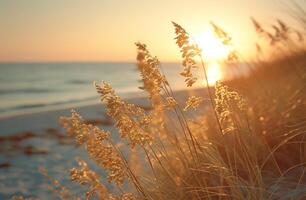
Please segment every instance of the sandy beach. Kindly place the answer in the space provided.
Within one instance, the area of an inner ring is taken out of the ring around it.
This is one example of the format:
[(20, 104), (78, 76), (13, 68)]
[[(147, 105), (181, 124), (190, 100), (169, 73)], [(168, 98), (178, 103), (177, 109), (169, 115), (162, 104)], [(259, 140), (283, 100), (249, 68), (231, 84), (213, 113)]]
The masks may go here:
[[(10, 199), (13, 195), (36, 196), (40, 199), (55, 199), (49, 187), (47, 179), (42, 176), (38, 171), (39, 167), (45, 167), (49, 173), (65, 185), (74, 186), (68, 179), (69, 176), (67, 171), (76, 164), (74, 158), (79, 157), (86, 160), (87, 156), (84, 150), (75, 146), (74, 141), (66, 136), (63, 130), (58, 123), (59, 116), (69, 116), (72, 107), (62, 109), (23, 114), (2, 118), (0, 120), (0, 199)], [(112, 121), (105, 116), (103, 106), (99, 103), (92, 105), (82, 106), (75, 109), (82, 114), (88, 123), (91, 123), (112, 131)], [(142, 99), (134, 99), (134, 101), (139, 102), (145, 101)]]
[(252, 1), (233, 0), (223, 4), (219, 1), (205, 0), (173, 1), (80, 1), (29, 0), (25, 1), (0, 1), (0, 200), (92, 200), (222, 200), (306, 200), (306, 11), (306, 0)]
[[(87, 161), (95, 169), (103, 175), (103, 173), (88, 157), (83, 147), (77, 147), (72, 139), (67, 137), (58, 122), (59, 116), (70, 116), (70, 109), (76, 109), (83, 117), (86, 122), (101, 127), (114, 133), (114, 138), (118, 137), (114, 128), (112, 120), (105, 114), (105, 107), (97, 100), (98, 103), (94, 104), (77, 107), (68, 107), (54, 110), (44, 111), (33, 113), (25, 113), (13, 116), (9, 116), (0, 118), (0, 199), (9, 199), (14, 195), (35, 196), (41, 199), (52, 199), (55, 197), (51, 190), (51, 186), (46, 178), (41, 175), (38, 170), (41, 167), (46, 168), (51, 176), (59, 180), (63, 185), (68, 186), (74, 191), (83, 192), (80, 187), (69, 180), (69, 169), (76, 166), (75, 158), (79, 157)], [(151, 109), (149, 102), (142, 94), (136, 93), (127, 94), (127, 101), (142, 106), (146, 111)], [(175, 97), (183, 102), (190, 93), (200, 95), (206, 93), (201, 89), (191, 91), (179, 91), (175, 92)]]

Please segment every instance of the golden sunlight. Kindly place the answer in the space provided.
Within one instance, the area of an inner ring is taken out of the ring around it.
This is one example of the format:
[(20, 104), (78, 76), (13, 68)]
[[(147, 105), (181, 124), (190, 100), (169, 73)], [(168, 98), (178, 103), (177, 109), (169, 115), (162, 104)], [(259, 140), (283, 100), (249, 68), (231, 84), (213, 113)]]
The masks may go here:
[(212, 62), (207, 65), (207, 72), (208, 84), (210, 85), (214, 85), (218, 80), (222, 79), (222, 72), (220, 64), (216, 62)]
[(203, 56), (206, 61), (214, 61), (222, 59), (226, 59), (232, 47), (224, 45), (218, 38), (216, 38), (212, 30), (210, 30), (210, 29), (206, 31), (201, 33), (201, 34), (195, 36), (195, 41), (199, 46), (202, 50), (202, 52)]

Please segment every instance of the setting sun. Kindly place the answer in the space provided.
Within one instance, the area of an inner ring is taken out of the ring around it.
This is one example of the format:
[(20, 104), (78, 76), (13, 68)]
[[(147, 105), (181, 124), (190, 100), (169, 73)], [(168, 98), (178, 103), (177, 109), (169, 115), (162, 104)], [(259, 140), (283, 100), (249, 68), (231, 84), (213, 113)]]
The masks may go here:
[(231, 47), (223, 44), (222, 41), (215, 37), (214, 32), (213, 34), (212, 30), (208, 30), (204, 32), (203, 32), (196, 36), (195, 37), (195, 41), (199, 46), (202, 50), (203, 56), (205, 60), (210, 61), (214, 61), (226, 58), (231, 49)]
[(53, 199), (124, 200), (202, 200), (206, 199), (245, 200), (306, 199), (306, 0), (233, 0), (229, 1), (201, 0), (176, 1), (172, 0), (125, 1), (119, 0), (39, 0), (0, 0), (0, 199), (23, 200)]
[(209, 85), (214, 85), (218, 80), (222, 79), (222, 72), (220, 64), (216, 62), (211, 62), (213, 63), (209, 63), (207, 69), (207, 73), (208, 81)]
[(196, 44), (201, 48), (202, 52), (202, 54), (206, 63), (208, 82), (209, 85), (214, 85), (218, 80), (222, 79), (223, 75), (222, 74), (222, 70), (220, 64), (217, 62), (226, 59), (231, 50), (231, 46), (224, 45), (221, 40), (220, 40), (214, 35), (213, 31), (209, 29), (209, 30), (205, 31), (198, 35), (194, 38)]

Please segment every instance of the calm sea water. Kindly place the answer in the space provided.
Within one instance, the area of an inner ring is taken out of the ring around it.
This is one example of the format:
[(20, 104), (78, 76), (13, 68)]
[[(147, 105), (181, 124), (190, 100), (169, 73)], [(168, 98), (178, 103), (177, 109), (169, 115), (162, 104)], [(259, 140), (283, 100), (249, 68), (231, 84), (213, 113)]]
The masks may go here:
[[(109, 82), (120, 96), (127, 97), (131, 94), (139, 93), (143, 92), (137, 87), (141, 86), (140, 79), (135, 63), (12, 63), (6, 64), (2, 63), (0, 66), (0, 117), (25, 112), (30, 112), (39, 111), (45, 109), (53, 109), (66, 106), (76, 107), (82, 104), (87, 104), (98, 103), (99, 99), (92, 82), (106, 81)], [(170, 83), (173, 90), (186, 88), (184, 83), (184, 79), (179, 74), (182, 70), (180, 63), (161, 63), (161, 69)], [(232, 66), (225, 66), (222, 70), (227, 77), (231, 77), (233, 73), (236, 73)], [(203, 82), (198, 81), (196, 86), (203, 86)], [(245, 69), (237, 71), (241, 74)], [(199, 71), (198, 75), (203, 73)]]
[[(68, 170), (77, 165), (74, 158), (78, 157), (87, 161), (91, 167), (104, 177), (106, 177), (105, 172), (97, 167), (88, 157), (84, 148), (76, 147), (71, 139), (67, 143), (63, 143), (54, 136), (58, 134), (62, 135), (64, 131), (58, 123), (59, 116), (68, 116), (69, 112), (66, 108), (53, 115), (33, 115), (29, 117), (17, 116), (13, 119), (4, 117), (10, 115), (18, 115), (25, 112), (33, 112), (60, 108), (77, 107), (82, 104), (91, 104), (100, 102), (92, 81), (108, 81), (121, 97), (132, 97), (145, 94), (137, 87), (141, 86), (139, 74), (134, 63), (50, 63), (20, 64), (0, 64), (0, 178), (0, 199), (11, 199), (15, 195), (21, 195), (26, 197), (33, 196), (39, 199), (56, 199), (56, 193), (51, 193), (49, 182), (38, 171), (38, 167), (45, 167), (50, 175), (79, 195), (83, 194), (85, 188), (80, 187), (69, 180)], [(178, 89), (184, 86), (183, 78), (178, 75), (182, 68), (179, 64), (163, 64), (162, 68), (173, 87)], [(90, 110), (77, 109), (82, 115), (88, 113), (92, 119), (104, 118), (99, 109), (94, 111)], [(115, 134), (116, 130), (111, 126), (105, 126), (104, 129), (110, 131)], [(27, 153), (32, 149), (46, 152), (44, 153)], [(26, 134), (34, 135), (34, 137), (19, 139)], [(105, 182), (106, 186), (110, 189), (113, 187)]]
[[(23, 112), (29, 112), (48, 108), (49, 109), (67, 105), (77, 106), (86, 103), (97, 103), (99, 99), (93, 86), (93, 81), (106, 81), (112, 84), (113, 88), (122, 96), (126, 96), (132, 92), (141, 92), (138, 88), (141, 84), (138, 72), (134, 63), (19, 63), (9, 64), (0, 64), (0, 116)], [(178, 75), (181, 69), (180, 64), (168, 63), (162, 65), (163, 71), (171, 83), (176, 83), (172, 85), (177, 89), (183, 86), (183, 79)]]
[[(78, 195), (83, 194), (85, 189), (70, 181), (68, 170), (77, 165), (74, 158), (78, 157), (87, 161), (92, 169), (99, 173), (104, 181), (107, 174), (90, 160), (84, 148), (76, 147), (71, 139), (66, 143), (57, 138), (57, 134), (62, 135), (63, 131), (58, 122), (58, 116), (66, 116), (70, 114), (66, 108), (53, 115), (33, 115), (29, 117), (19, 116), (12, 118), (6, 118), (1, 116), (13, 115), (25, 112), (33, 112), (45, 109), (50, 110), (62, 107), (77, 107), (82, 104), (99, 103), (99, 98), (93, 86), (93, 81), (108, 81), (122, 97), (133, 97), (137, 94), (141, 95), (145, 94), (138, 88), (141, 84), (138, 72), (134, 63), (64, 63), (20, 64), (0, 64), (0, 135), (1, 139), (0, 152), (0, 199), (12, 199), (13, 195), (33, 196), (39, 199), (56, 199), (56, 193), (50, 192), (50, 186), (47, 181), (38, 171), (38, 167), (45, 167), (51, 175)], [(184, 79), (179, 74), (183, 68), (179, 64), (167, 63), (162, 65), (162, 70), (166, 76), (171, 86), (175, 90), (185, 88)], [(90, 119), (98, 119), (103, 116), (99, 110), (86, 110), (89, 107), (83, 107), (85, 110), (78, 110), (84, 117), (86, 113), (90, 114)], [(113, 133), (114, 141), (119, 140), (114, 127), (106, 125), (102, 128)], [(25, 134), (33, 135), (28, 138), (20, 138)], [(31, 153), (30, 149), (46, 153)], [(112, 186), (105, 181), (108, 189), (112, 190)], [(203, 81), (198, 81), (199, 85), (203, 86)], [(233, 70), (232, 66), (226, 68)], [(198, 72), (197, 76), (204, 73)]]

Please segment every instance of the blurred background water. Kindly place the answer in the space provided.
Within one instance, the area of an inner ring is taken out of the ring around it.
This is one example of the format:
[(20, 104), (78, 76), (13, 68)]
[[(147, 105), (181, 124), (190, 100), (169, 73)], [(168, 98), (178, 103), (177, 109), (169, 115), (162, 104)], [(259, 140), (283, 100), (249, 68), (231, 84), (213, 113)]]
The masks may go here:
[[(136, 63), (11, 63), (7, 64), (3, 63), (0, 66), (0, 194), (0, 199), (11, 199), (13, 195), (33, 196), (42, 199), (56, 199), (56, 193), (52, 193), (48, 181), (38, 171), (38, 167), (46, 167), (50, 175), (55, 178), (78, 194), (82, 194), (85, 190), (69, 180), (69, 169), (76, 166), (75, 157), (79, 157), (85, 160), (101, 175), (105, 178), (106, 174), (91, 161), (82, 147), (76, 147), (72, 139), (66, 138), (63, 130), (58, 123), (58, 117), (63, 116), (70, 116), (69, 109), (76, 108), (86, 120), (99, 119), (104, 130), (109, 130), (116, 136), (114, 127), (108, 122), (104, 112), (103, 106), (89, 106), (99, 103), (99, 98), (93, 85), (94, 81), (108, 81), (118, 94), (124, 98), (144, 96), (145, 92), (137, 88), (142, 85)], [(182, 71), (181, 63), (161, 63), (161, 70), (174, 90), (186, 89), (183, 77), (178, 74)], [(233, 66), (224, 66), (221, 70), (220, 65), (212, 64), (207, 66), (212, 80), (230, 78), (236, 71), (241, 74), (247, 70), (238, 70)], [(204, 86), (203, 72), (199, 69), (194, 69), (194, 74), (200, 79), (193, 88)], [(112, 189), (111, 185), (106, 183), (108, 188)], [(29, 113), (29, 115), (19, 115), (23, 113)], [(118, 142), (118, 137), (113, 139)], [(39, 112), (46, 110), (51, 112)], [(107, 122), (103, 126), (103, 120)]]
[[(139, 74), (134, 63), (11, 63), (7, 64), (0, 64), (0, 116), (22, 112), (29, 112), (37, 110), (48, 109), (64, 106), (68, 104), (75, 107), (81, 104), (98, 103), (98, 96), (93, 85), (93, 81), (106, 81), (110, 83), (119, 95), (124, 96), (130, 93), (137, 92), (142, 92), (137, 88), (141, 86)], [(181, 69), (180, 64), (170, 63), (166, 63), (163, 68), (164, 73), (175, 83), (182, 82), (183, 79), (177, 75)], [(174, 84), (177, 90), (183, 84)]]
[[(143, 92), (137, 87), (141, 86), (140, 77), (135, 63), (104, 63), (6, 63), (0, 64), (0, 117), (8, 115), (17, 114), (25, 112), (30, 112), (69, 106), (74, 107), (86, 104), (99, 103), (98, 96), (93, 85), (94, 80), (98, 82), (103, 81), (108, 81), (120, 96), (127, 97), (131, 94)], [(173, 90), (185, 89), (184, 78), (179, 75), (182, 70), (180, 63), (165, 63), (161, 65), (161, 70), (167, 78)], [(235, 72), (234, 67), (223, 67), (222, 70), (216, 68), (216, 63), (211, 68), (212, 77), (215, 73), (220, 76), (217, 70), (222, 71), (222, 78), (229, 77), (231, 73)], [(203, 86), (204, 82), (198, 81), (195, 87)], [(201, 70), (196, 76), (203, 76)], [(244, 70), (237, 70), (241, 73)]]

